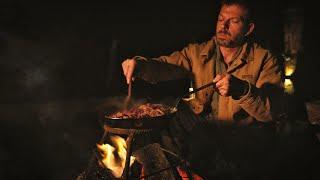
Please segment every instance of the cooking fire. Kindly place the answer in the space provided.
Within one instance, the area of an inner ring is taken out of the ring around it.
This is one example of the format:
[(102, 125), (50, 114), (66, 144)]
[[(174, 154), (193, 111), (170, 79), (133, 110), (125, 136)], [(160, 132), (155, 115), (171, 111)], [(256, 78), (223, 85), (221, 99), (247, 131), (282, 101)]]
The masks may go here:
[[(102, 157), (101, 161), (106, 168), (109, 169), (116, 178), (120, 178), (123, 172), (125, 166), (127, 150), (127, 146), (124, 138), (123, 138), (119, 136), (110, 136), (111, 143), (115, 145), (113, 146), (109, 144), (97, 144), (97, 147)], [(132, 165), (135, 160), (135, 157), (131, 156), (130, 159), (130, 166)]]

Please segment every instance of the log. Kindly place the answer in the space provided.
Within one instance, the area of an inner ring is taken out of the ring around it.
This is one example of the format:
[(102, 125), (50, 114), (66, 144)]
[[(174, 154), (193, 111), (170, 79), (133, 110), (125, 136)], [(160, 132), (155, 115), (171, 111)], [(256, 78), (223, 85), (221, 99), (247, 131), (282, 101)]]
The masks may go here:
[(94, 150), (90, 160), (88, 166), (85, 171), (81, 172), (78, 176), (76, 180), (116, 180), (116, 178), (114, 178), (110, 171), (100, 165), (99, 162), (100, 161), (98, 153)]
[(157, 143), (153, 143), (155, 144), (150, 144), (142, 148), (141, 148), (134, 152), (134, 156), (135, 156), (137, 161), (143, 165), (143, 173), (145, 177), (144, 179), (147, 180), (175, 180), (176, 178), (175, 179), (173, 168), (176, 168), (174, 167), (170, 168), (170, 165), (171, 166), (162, 150), (161, 149), (160, 145)]

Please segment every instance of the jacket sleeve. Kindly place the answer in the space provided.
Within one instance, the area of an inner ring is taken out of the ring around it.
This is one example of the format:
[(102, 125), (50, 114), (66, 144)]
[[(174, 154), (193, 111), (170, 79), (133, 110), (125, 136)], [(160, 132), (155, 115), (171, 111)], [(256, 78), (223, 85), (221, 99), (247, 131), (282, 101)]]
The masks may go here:
[(255, 118), (256, 120), (265, 122), (275, 120), (279, 115), (282, 111), (282, 105), (281, 101), (283, 96), (283, 85), (282, 87), (283, 80), (282, 69), (280, 65), (279, 60), (275, 57), (267, 53), (264, 58), (264, 62), (262, 64), (258, 79), (255, 85), (249, 83), (249, 90), (247, 94), (242, 97), (238, 100), (239, 105), (251, 116)]
[(167, 56), (161, 56), (157, 58), (148, 58), (140, 56), (135, 56), (134, 59), (137, 60), (137, 68), (135, 72), (135, 76), (145, 80), (151, 83), (155, 83), (163, 81), (186, 78), (192, 78), (191, 67), (192, 67), (191, 60), (191, 56), (193, 45), (189, 45), (180, 51), (173, 52), (173, 53)]

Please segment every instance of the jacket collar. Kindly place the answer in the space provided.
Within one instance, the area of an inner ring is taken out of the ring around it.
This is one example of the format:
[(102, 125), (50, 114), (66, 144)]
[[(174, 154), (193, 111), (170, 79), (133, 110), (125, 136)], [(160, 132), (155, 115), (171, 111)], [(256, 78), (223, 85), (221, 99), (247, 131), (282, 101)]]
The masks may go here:
[(215, 52), (214, 53), (216, 45), (215, 41), (215, 37), (214, 37), (212, 38), (208, 41), (206, 43), (204, 46), (205, 47), (201, 50), (200, 55), (205, 57), (207, 57), (203, 59), (210, 59)]

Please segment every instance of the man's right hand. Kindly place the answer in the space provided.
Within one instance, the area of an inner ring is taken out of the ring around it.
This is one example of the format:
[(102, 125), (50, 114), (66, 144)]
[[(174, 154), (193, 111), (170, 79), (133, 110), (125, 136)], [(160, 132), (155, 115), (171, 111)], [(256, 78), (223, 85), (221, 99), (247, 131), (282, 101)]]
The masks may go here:
[(126, 59), (122, 64), (122, 66), (123, 72), (126, 78), (127, 84), (131, 83), (131, 82), (133, 79), (133, 73), (135, 69), (137, 63), (135, 59)]

